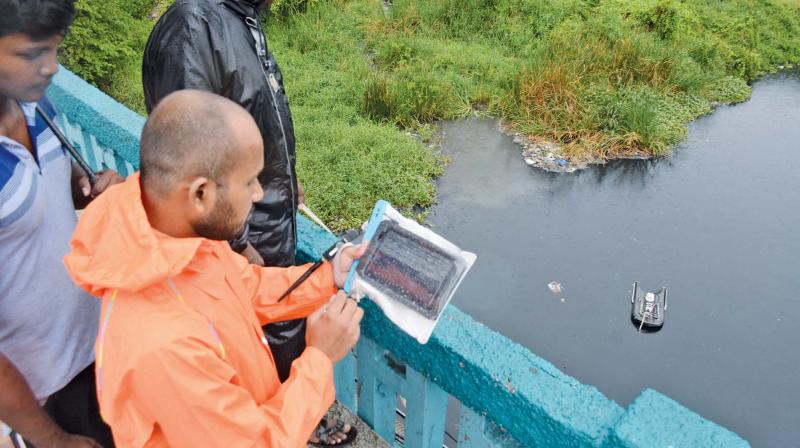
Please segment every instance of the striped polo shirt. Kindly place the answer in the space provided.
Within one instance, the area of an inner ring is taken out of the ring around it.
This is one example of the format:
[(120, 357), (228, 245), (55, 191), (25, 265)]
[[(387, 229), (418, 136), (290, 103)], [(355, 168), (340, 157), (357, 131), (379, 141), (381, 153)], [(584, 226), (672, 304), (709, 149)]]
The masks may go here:
[[(0, 276), (0, 351), (12, 361), (26, 378), (37, 398), (41, 400), (65, 386), (72, 378), (94, 361), (93, 344), (96, 336), (100, 303), (71, 282), (62, 260), (69, 250), (69, 244), (77, 219), (71, 195), (71, 160), (57, 138), (35, 111), (36, 103), (21, 103), (36, 157), (21, 144), (0, 134), (0, 259), (3, 267)], [(45, 98), (38, 103), (51, 118), (55, 120), (55, 112), (49, 101)]]

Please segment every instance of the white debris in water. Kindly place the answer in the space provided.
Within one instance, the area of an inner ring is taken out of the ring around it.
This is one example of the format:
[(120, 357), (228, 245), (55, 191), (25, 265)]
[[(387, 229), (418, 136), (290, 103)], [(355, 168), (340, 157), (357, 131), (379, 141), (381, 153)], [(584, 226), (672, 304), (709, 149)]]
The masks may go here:
[(535, 168), (539, 168), (549, 172), (566, 173), (571, 173), (595, 164), (602, 164), (606, 162), (603, 158), (597, 158), (591, 157), (584, 159), (574, 159), (565, 157), (563, 153), (561, 144), (555, 141), (533, 140), (522, 134), (514, 131), (507, 125), (501, 122), (498, 127), (499, 130), (511, 136), (514, 143), (521, 146), (521, 154), (524, 161), (528, 166)]
[(548, 288), (554, 293), (557, 294), (561, 293), (562, 289), (562, 287), (560, 283), (553, 281), (547, 284)]

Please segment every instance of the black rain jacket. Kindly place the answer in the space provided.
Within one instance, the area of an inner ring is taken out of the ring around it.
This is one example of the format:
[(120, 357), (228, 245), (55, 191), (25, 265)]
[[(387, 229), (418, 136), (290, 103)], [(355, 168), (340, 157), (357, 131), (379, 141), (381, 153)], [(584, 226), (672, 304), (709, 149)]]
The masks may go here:
[[(190, 88), (212, 92), (232, 100), (250, 112), (260, 129), (263, 138), (265, 167), (258, 178), (265, 192), (263, 199), (254, 205), (254, 210), (249, 222), (249, 240), (262, 256), (268, 266), (289, 266), (295, 262), (297, 194), (295, 143), (293, 124), (280, 70), (272, 54), (268, 50), (259, 20), (258, 6), (263, 0), (177, 0), (161, 18), (151, 33), (145, 50), (142, 69), (145, 100), (149, 112), (158, 101), (173, 91)], [(260, 56), (256, 44), (257, 38), (262, 44), (263, 51)]]

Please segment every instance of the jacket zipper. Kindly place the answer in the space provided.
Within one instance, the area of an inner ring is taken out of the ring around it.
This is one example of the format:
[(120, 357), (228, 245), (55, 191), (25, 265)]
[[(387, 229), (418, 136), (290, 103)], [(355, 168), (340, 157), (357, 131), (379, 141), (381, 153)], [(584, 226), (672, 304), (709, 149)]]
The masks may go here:
[(297, 239), (296, 206), (295, 179), (292, 173), (292, 168), (290, 156), (288, 150), (288, 144), (284, 126), (273, 87), (270, 79), (265, 69), (271, 70), (271, 61), (268, 59), (264, 42), (263, 32), (258, 21), (251, 17), (245, 17), (245, 24), (251, 29), (251, 33), (256, 41), (256, 51), (259, 59), (261, 70), (267, 84), (278, 120), (283, 138), (283, 143), (287, 164), (287, 168), (291, 183), (290, 188), (292, 200), (292, 219), (295, 247), (296, 250)]

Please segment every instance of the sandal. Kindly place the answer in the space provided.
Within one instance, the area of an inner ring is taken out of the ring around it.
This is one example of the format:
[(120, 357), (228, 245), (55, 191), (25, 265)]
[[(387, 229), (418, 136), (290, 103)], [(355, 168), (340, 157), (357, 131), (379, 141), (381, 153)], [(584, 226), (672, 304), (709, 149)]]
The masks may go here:
[(353, 426), (350, 427), (350, 430), (344, 433), (345, 437), (341, 442), (328, 443), (328, 440), (334, 435), (343, 431), (345, 424), (342, 420), (337, 420), (335, 424), (329, 427), (327, 418), (322, 418), (314, 433), (319, 442), (308, 442), (310, 445), (318, 447), (331, 447), (348, 445), (354, 441), (358, 433), (357, 429)]

